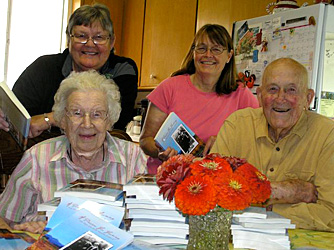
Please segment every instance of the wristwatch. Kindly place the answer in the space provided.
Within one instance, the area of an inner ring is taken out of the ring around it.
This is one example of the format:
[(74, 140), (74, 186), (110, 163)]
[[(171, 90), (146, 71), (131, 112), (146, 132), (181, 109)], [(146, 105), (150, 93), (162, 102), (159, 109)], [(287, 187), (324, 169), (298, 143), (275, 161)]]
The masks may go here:
[(47, 115), (48, 114), (44, 113), (44, 119), (47, 124), (48, 124), (49, 128), (47, 130), (50, 134), (51, 131), (51, 126), (52, 128), (50, 121), (50, 120)]

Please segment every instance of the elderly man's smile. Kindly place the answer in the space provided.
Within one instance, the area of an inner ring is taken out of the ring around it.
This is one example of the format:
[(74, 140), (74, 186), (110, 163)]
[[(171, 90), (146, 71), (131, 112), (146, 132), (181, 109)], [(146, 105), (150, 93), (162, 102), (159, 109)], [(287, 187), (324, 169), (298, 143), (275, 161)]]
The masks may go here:
[(273, 111), (281, 113), (289, 112), (291, 109), (289, 108), (273, 108)]

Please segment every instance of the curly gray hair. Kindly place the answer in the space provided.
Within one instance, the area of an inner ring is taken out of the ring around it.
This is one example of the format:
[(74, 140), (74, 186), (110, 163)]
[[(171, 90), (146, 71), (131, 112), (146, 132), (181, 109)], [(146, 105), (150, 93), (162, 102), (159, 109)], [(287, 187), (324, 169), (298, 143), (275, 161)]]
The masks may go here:
[(60, 125), (61, 121), (64, 117), (66, 112), (66, 107), (68, 104), (68, 99), (71, 94), (76, 91), (86, 91), (97, 90), (103, 92), (106, 96), (107, 106), (108, 110), (107, 111), (108, 115), (107, 119), (110, 123), (112, 127), (116, 123), (119, 118), (121, 110), (120, 99), (120, 93), (118, 87), (112, 79), (108, 79), (94, 70), (88, 70), (90, 71), (78, 72), (72, 72), (67, 78), (62, 81), (58, 90), (54, 98), (54, 104), (52, 110), (54, 113), (54, 118), (57, 124)]

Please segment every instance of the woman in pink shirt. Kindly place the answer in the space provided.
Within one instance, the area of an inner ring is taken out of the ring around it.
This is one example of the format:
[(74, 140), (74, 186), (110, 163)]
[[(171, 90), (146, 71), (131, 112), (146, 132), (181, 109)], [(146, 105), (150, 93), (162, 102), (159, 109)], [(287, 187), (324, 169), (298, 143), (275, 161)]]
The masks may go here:
[(251, 107), (255, 108), (259, 107), (258, 102), (249, 89), (238, 85), (236, 78), (236, 71), (233, 53), (233, 43), (231, 38), (226, 29), (222, 26), (214, 24), (207, 24), (200, 29), (195, 36), (192, 44), (182, 64), (181, 69), (172, 74), (172, 76), (160, 83), (154, 91), (148, 95), (150, 103), (140, 139), (140, 145), (144, 152), (151, 157), (148, 163), (150, 171), (154, 173), (159, 163), (178, 153), (175, 149), (169, 148), (164, 151), (157, 146), (154, 141), (154, 137), (162, 124), (170, 112), (175, 112), (206, 144), (204, 155), (208, 152), (215, 140), (217, 134), (225, 119), (236, 110)]

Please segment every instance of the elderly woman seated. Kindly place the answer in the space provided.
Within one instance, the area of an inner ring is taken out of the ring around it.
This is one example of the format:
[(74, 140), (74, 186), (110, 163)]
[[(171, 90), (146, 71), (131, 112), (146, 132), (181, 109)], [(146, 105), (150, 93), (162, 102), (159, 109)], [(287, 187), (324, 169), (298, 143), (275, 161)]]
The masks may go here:
[(107, 132), (118, 119), (121, 111), (120, 100), (120, 95), (117, 85), (111, 80), (106, 78), (95, 71), (87, 71), (79, 73), (74, 72), (63, 81), (55, 96), (55, 103), (53, 107), (55, 120), (62, 129), (65, 135), (50, 139), (37, 144), (26, 151), (11, 177), (5, 189), (0, 198), (0, 216), (16, 230), (24, 230), (34, 232), (41, 232), (45, 225), (45, 221), (41, 221), (37, 213), (37, 205), (52, 199), (56, 190), (77, 179), (88, 179), (105, 181), (123, 184), (127, 183), (135, 174), (146, 173), (146, 156), (136, 144), (113, 137)]

